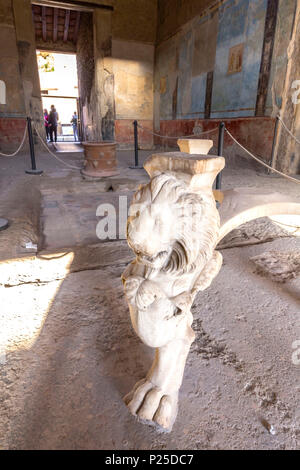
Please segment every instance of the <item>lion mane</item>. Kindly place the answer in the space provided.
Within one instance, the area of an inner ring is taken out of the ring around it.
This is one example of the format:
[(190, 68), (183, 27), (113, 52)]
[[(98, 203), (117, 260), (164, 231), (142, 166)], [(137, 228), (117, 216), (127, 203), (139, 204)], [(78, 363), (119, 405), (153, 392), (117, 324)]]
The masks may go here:
[(185, 273), (194, 271), (200, 265), (204, 267), (206, 263), (212, 256), (217, 242), (220, 223), (219, 216), (212, 193), (192, 191), (189, 186), (189, 182), (187, 177), (183, 175), (180, 179), (170, 172), (165, 172), (153, 178), (150, 183), (141, 186), (135, 194), (133, 198), (132, 204), (139, 208), (135, 213), (129, 217), (127, 225), (127, 235), (131, 247), (135, 252), (134, 241), (134, 230), (132, 224), (132, 220), (138, 218), (143, 210), (153, 204), (168, 203), (172, 208), (176, 208), (176, 227), (172, 228), (172, 237), (170, 237), (170, 243), (171, 249), (170, 254), (163, 268), (166, 273)]

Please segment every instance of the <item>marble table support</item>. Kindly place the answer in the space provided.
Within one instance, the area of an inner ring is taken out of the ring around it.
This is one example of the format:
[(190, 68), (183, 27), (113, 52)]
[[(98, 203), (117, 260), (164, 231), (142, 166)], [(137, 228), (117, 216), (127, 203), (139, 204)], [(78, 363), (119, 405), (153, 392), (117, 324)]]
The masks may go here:
[(222, 203), (218, 212), (212, 188), (213, 183), (218, 173), (224, 168), (225, 158), (217, 156), (172, 152), (151, 155), (143, 165), (150, 176), (150, 183), (141, 186), (134, 196), (130, 209), (127, 227), (127, 241), (137, 257), (123, 272), (122, 279), (133, 327), (136, 333), (145, 344), (155, 349), (155, 359), (147, 375), (137, 383), (124, 400), (131, 413), (148, 422), (159, 426), (162, 430), (170, 431), (176, 418), (178, 403), (178, 394), (182, 381), (186, 359), (195, 336), (191, 326), (193, 321), (191, 307), (197, 293), (209, 287), (222, 266), (222, 256), (216, 249), (218, 242), (230, 231), (245, 222), (262, 216), (280, 214), (300, 214), (300, 203), (279, 194), (251, 194), (251, 190), (241, 189), (224, 192), (219, 199)]

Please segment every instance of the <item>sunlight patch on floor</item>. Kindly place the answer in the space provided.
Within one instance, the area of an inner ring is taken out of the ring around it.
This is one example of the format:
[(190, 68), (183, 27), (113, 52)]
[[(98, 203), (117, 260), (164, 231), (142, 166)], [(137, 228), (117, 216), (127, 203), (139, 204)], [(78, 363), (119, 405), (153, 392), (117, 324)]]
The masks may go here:
[(23, 259), (8, 261), (0, 264), (0, 296), (1, 300), (0, 319), (0, 363), (5, 363), (6, 359), (6, 353), (20, 349), (29, 349), (33, 346), (41, 331), (49, 311), (59, 289), (63, 281), (69, 272), (69, 268), (73, 260), (74, 256), (73, 252), (52, 255), (48, 257)]

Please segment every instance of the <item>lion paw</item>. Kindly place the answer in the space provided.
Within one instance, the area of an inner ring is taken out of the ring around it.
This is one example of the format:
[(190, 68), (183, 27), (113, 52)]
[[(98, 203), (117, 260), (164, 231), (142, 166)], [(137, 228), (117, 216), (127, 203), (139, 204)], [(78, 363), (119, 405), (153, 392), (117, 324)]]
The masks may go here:
[(178, 392), (169, 393), (160, 389), (146, 379), (143, 379), (138, 382), (130, 393), (124, 397), (124, 401), (132, 414), (139, 417), (142, 420), (150, 421), (153, 424), (158, 425), (166, 431), (171, 431), (173, 425), (176, 418), (178, 406)]

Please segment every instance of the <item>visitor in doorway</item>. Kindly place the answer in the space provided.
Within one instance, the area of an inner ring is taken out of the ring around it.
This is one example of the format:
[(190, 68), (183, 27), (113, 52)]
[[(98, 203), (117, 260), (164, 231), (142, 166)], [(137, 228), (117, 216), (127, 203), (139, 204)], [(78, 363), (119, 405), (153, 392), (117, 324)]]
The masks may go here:
[(54, 141), (57, 142), (57, 130), (58, 118), (59, 120), (58, 114), (54, 105), (51, 105), (51, 110), (49, 115), (48, 120), (50, 131), (50, 138), (51, 142), (53, 142), (53, 138), (54, 136)]
[(77, 141), (79, 140), (78, 133), (78, 117), (76, 112), (75, 110), (71, 120), (72, 125), (73, 129), (74, 140)]
[(49, 142), (50, 138), (49, 124), (48, 119), (49, 117), (47, 109), (44, 109), (44, 123), (46, 135), (47, 142), (48, 140)]

